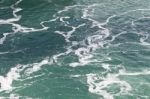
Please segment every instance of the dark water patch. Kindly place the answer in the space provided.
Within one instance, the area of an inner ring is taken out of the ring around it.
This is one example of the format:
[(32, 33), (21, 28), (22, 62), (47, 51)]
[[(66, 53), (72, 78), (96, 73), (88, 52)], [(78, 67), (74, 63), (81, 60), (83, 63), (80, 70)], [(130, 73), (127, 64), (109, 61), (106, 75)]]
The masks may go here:
[(1, 33), (0, 34), (5, 33), (13, 32), (12, 29), (12, 25), (2, 24), (4, 25), (0, 25), (0, 29)]
[[(18, 93), (24, 96), (26, 96), (26, 95), (30, 97), (46, 99), (48, 98), (57, 99), (61, 98), (62, 99), (66, 99), (67, 96), (68, 99), (72, 98), (73, 99), (79, 98), (77, 99), (84, 99), (84, 98), (88, 99), (92, 99), (92, 96), (89, 95), (87, 90), (88, 88), (88, 87), (81, 83), (77, 81), (73, 81), (72, 79), (60, 77), (56, 77), (58, 78), (52, 78), (46, 79), (42, 81), (40, 81), (34, 84), (31, 85), (33, 86), (28, 87), (23, 90), (20, 90)], [(33, 90), (36, 92), (37, 93), (33, 93)], [(29, 91), (29, 89), (32, 90), (32, 91)], [(47, 87), (48, 86), (50, 87)]]
[(44, 31), (46, 32), (39, 32), (27, 34), (19, 34), (11, 35), (7, 38), (6, 42), (2, 45), (1, 44), (0, 50), (8, 53), (0, 55), (1, 67), (4, 67), (0, 69), (8, 68), (7, 67), (6, 65), (10, 66), (9, 64), (11, 64), (11, 66), (14, 66), (17, 64), (27, 64), (39, 61), (46, 57), (50, 57), (55, 54), (65, 51), (65, 46), (66, 44), (64, 38), (57, 34), (55, 34), (49, 31)]
[(13, 17), (13, 13), (12, 15), (13, 10), (9, 7), (4, 8), (4, 9), (0, 7), (0, 19), (4, 19), (2, 20), (7, 19), (8, 19)]
[[(55, 1), (51, 0), (53, 1), (46, 0), (42, 1), (44, 0), (37, 0), (35, 3), (34, 0), (23, 0), (18, 6), (18, 7), (22, 7), (20, 8), (24, 9), (17, 14), (22, 15), (22, 17), (20, 21), (18, 23), (25, 26), (38, 28), (41, 27), (40, 24), (40, 22), (49, 20), (50, 19), (54, 18), (53, 15), (57, 13), (60, 10), (64, 9), (64, 7), (71, 4), (73, 2), (69, 0), (70, 1), (65, 0), (67, 1), (62, 1), (64, 0), (57, 2), (59, 1)], [(32, 24), (31, 22), (32, 20)]]
[(10, 6), (18, 1), (16, 0), (10, 0), (12, 1), (8, 0), (1, 0), (0, 3), (0, 7), (6, 7)]

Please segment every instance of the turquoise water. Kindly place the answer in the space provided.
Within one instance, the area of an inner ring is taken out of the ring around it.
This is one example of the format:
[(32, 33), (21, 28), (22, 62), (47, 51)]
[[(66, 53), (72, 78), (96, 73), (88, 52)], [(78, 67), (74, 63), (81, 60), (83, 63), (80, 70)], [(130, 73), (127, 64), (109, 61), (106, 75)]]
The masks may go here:
[(150, 0), (0, 0), (0, 99), (150, 99), (150, 27)]

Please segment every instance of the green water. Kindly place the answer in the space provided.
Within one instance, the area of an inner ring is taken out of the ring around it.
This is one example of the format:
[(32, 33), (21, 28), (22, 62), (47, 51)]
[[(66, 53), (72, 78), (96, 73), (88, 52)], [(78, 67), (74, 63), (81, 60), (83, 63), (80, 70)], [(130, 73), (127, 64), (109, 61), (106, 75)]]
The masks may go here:
[(0, 99), (150, 99), (150, 27), (150, 0), (0, 0), (0, 76)]

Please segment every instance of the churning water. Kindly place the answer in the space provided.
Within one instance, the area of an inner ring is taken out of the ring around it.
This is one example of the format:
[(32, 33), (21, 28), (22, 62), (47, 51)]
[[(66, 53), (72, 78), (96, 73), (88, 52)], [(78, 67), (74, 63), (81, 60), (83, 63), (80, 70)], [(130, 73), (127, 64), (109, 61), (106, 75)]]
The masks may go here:
[(150, 0), (0, 0), (0, 76), (0, 98), (3, 99), (150, 99), (150, 24)]

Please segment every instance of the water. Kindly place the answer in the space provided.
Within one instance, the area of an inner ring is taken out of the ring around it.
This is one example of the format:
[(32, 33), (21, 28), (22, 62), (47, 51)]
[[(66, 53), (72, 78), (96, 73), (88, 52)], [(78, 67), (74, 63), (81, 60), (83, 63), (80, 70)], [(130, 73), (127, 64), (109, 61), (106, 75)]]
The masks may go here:
[(148, 0), (0, 0), (0, 76), (0, 82), (1, 86), (0, 91), (0, 98), (3, 99), (150, 99), (150, 56), (150, 1)]

